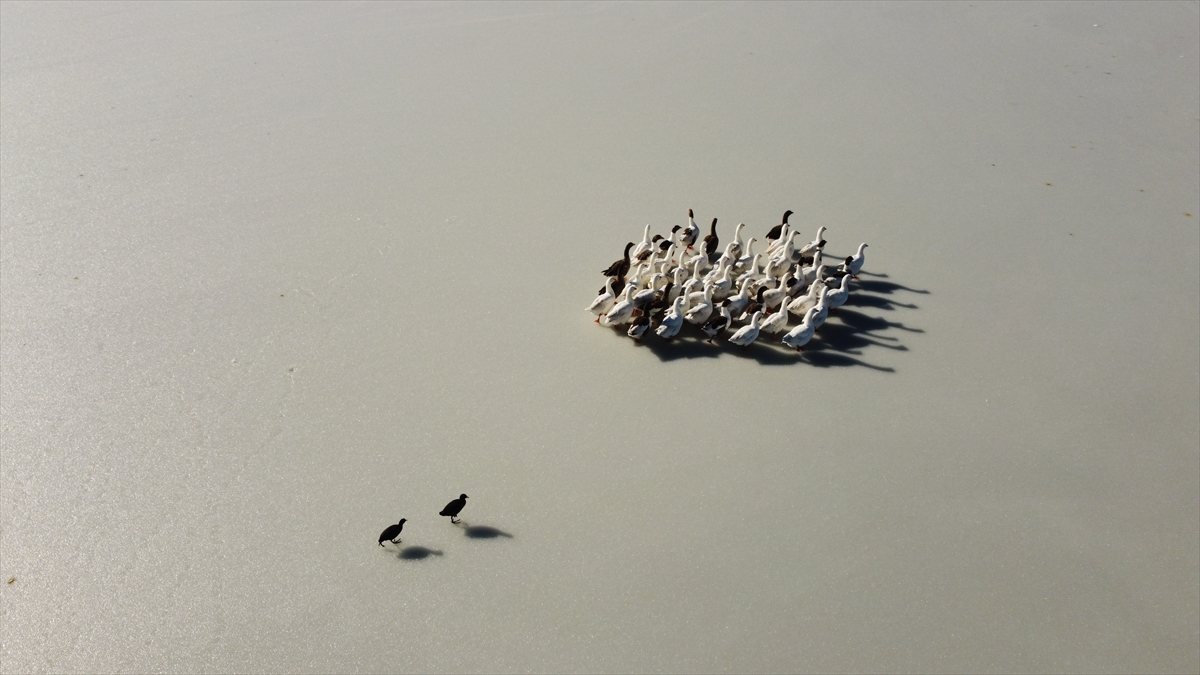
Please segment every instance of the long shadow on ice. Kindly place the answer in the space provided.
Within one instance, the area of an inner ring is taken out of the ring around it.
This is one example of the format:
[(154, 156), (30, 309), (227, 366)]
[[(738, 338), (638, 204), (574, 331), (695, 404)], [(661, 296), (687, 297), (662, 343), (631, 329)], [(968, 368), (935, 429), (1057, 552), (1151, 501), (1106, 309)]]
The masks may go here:
[(492, 539), (500, 537), (509, 538), (513, 538), (513, 535), (493, 527), (481, 525), (469, 525), (464, 522), (462, 528), (466, 537), (474, 539)]
[(431, 556), (442, 556), (443, 552), (439, 550), (435, 550), (420, 546), (409, 546), (399, 551), (396, 557), (406, 560), (419, 560), (427, 558)]

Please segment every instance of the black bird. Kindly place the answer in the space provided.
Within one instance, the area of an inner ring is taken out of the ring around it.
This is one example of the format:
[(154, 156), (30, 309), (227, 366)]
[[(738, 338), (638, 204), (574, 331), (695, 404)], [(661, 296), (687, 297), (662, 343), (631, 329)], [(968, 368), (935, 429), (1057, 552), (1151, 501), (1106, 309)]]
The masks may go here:
[(406, 521), (403, 517), (398, 523), (388, 526), (381, 534), (378, 541), (380, 546), (382, 547), (384, 541), (389, 541), (394, 544), (396, 544), (400, 542), (399, 536)]
[(788, 218), (794, 213), (790, 210), (786, 210), (783, 215), (781, 224), (775, 226), (766, 234), (766, 239), (771, 240), (775, 240), (780, 237), (783, 227), (788, 224)]
[(710, 234), (706, 235), (703, 240), (709, 255), (710, 262), (712, 262), (712, 258), (719, 253), (719, 239), (716, 233), (717, 218), (713, 218), (710, 231)]
[(651, 316), (648, 310), (632, 323), (626, 334), (637, 342), (640, 342), (641, 337), (651, 328)]
[(451, 501), (446, 506), (440, 513), (441, 516), (448, 516), (451, 518), (451, 522), (456, 524), (461, 521), (455, 519), (456, 517), (461, 511), (465, 507), (468, 496), (465, 494), (461, 494), (459, 498)]
[(624, 250), (623, 258), (616, 261), (605, 270), (601, 273), (606, 276), (614, 276), (623, 279), (629, 270), (630, 264), (630, 250), (634, 247), (634, 242), (628, 242)]
[(669, 306), (668, 298), (673, 287), (673, 280), (667, 282), (663, 289), (656, 292), (654, 298), (645, 309), (648, 316), (656, 314), (663, 314)]
[(712, 344), (712, 339), (728, 328), (732, 320), (727, 308), (722, 307), (719, 314), (701, 327), (702, 332), (708, 336), (707, 343)]
[(744, 316), (751, 316), (756, 312), (763, 308), (764, 298), (765, 291), (769, 290), (765, 287), (760, 288), (755, 299), (750, 301), (747, 305), (744, 311)]

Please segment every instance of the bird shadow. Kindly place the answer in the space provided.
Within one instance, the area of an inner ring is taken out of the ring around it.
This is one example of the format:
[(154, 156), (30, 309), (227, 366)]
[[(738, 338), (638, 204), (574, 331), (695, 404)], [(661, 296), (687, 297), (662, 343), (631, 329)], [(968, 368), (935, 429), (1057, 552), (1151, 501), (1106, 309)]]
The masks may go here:
[(397, 554), (397, 558), (405, 560), (419, 560), (427, 558), (431, 556), (443, 556), (443, 551), (428, 548), (421, 546), (410, 546), (400, 550)]
[(493, 539), (501, 537), (508, 538), (513, 538), (512, 534), (503, 531), (494, 527), (483, 525), (470, 525), (464, 522), (461, 525), (466, 537), (474, 539)]
[(912, 293), (925, 295), (930, 294), (930, 290), (923, 290), (915, 289), (891, 282), (866, 279), (859, 279), (856, 283), (858, 289), (867, 292), (889, 295), (896, 291), (904, 291)]
[[(898, 302), (886, 296), (899, 291), (928, 295), (931, 291), (910, 288), (898, 283), (878, 280), (890, 277), (886, 274), (861, 272), (874, 278), (853, 281), (851, 294), (843, 306), (831, 311), (828, 319), (816, 332), (812, 340), (799, 351), (787, 347), (780, 342), (782, 334), (761, 334), (758, 340), (746, 347), (739, 347), (727, 341), (733, 331), (726, 331), (710, 342), (698, 326), (686, 323), (674, 338), (665, 341), (649, 330), (635, 345), (648, 350), (663, 362), (719, 358), (725, 355), (753, 360), (762, 365), (779, 366), (803, 363), (822, 368), (859, 366), (882, 372), (895, 372), (895, 368), (876, 365), (862, 358), (866, 352), (877, 348), (897, 352), (907, 352), (908, 348), (894, 335), (885, 334), (893, 329), (910, 333), (924, 333), (924, 330), (865, 312), (872, 309), (891, 312), (897, 309), (917, 309), (918, 305)], [(624, 325), (609, 329), (627, 341)], [(792, 316), (790, 324), (795, 325), (799, 317)]]

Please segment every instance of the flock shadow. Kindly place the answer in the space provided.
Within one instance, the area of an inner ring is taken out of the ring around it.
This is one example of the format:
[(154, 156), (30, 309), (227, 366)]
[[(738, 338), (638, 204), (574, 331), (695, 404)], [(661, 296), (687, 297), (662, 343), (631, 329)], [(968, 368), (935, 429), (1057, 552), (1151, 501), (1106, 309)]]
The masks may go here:
[[(895, 333), (924, 333), (922, 329), (876, 315), (876, 311), (916, 310), (920, 307), (916, 303), (901, 302), (892, 297), (898, 294), (930, 295), (932, 291), (912, 288), (887, 280), (889, 275), (865, 271), (853, 282), (851, 294), (843, 306), (831, 311), (827, 320), (818, 330), (810, 342), (798, 353), (779, 342), (783, 334), (769, 336), (764, 334), (754, 343), (744, 348), (728, 343), (729, 331), (710, 342), (697, 326), (686, 323), (678, 335), (670, 340), (661, 339), (650, 330), (636, 346), (647, 349), (662, 361), (674, 361), (684, 359), (717, 358), (726, 355), (752, 359), (763, 365), (777, 366), (804, 363), (821, 368), (858, 366), (882, 372), (895, 372), (895, 368), (873, 364), (863, 358), (866, 353), (876, 349), (903, 352), (909, 350)], [(626, 326), (611, 328), (615, 335), (627, 340)]]

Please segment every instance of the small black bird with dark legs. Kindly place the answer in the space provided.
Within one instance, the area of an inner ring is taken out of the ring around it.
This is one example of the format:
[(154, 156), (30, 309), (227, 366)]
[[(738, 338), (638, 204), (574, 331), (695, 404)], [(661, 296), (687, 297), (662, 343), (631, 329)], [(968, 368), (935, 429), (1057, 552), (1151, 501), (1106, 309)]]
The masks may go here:
[(381, 534), (379, 538), (379, 546), (383, 547), (383, 541), (389, 541), (394, 544), (400, 543), (399, 536), (406, 521), (403, 517), (398, 523), (388, 526)]
[(456, 517), (466, 505), (466, 501), (468, 497), (466, 494), (461, 494), (459, 498), (449, 502), (439, 515), (444, 516), (449, 516), (452, 523), (456, 524), (460, 522)]

